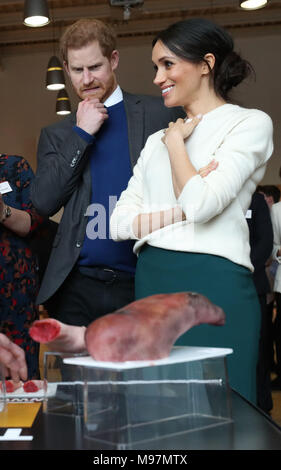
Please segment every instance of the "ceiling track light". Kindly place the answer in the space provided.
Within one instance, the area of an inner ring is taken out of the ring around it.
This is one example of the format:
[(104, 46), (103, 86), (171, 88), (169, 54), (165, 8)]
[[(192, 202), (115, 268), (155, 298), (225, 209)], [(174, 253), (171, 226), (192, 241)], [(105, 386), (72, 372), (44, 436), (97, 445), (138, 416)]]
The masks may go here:
[(131, 12), (130, 7), (131, 6), (127, 5), (125, 7), (124, 5), (123, 17), (125, 21), (129, 20), (131, 16)]
[(64, 89), (63, 89), (58, 92), (56, 103), (56, 113), (59, 115), (66, 115), (71, 113), (71, 106), (69, 97), (67, 91)]
[(64, 75), (63, 68), (60, 61), (57, 56), (52, 56), (49, 61), (47, 70), (46, 81), (46, 86), (48, 90), (55, 91), (65, 88), (65, 79)]
[(144, 0), (109, 0), (111, 6), (116, 7), (123, 7), (123, 19), (126, 21), (130, 19), (131, 15), (131, 8), (134, 7), (142, 5), (144, 2)]
[(47, 25), (50, 21), (49, 11), (48, 7), (47, 0), (25, 0), (24, 7), (24, 18), (23, 22), (26, 26), (31, 27), (41, 27)]
[(240, 4), (240, 8), (244, 9), (245, 10), (254, 10), (258, 9), (263, 8), (267, 5), (268, 1), (269, 0), (244, 0), (239, 2)]

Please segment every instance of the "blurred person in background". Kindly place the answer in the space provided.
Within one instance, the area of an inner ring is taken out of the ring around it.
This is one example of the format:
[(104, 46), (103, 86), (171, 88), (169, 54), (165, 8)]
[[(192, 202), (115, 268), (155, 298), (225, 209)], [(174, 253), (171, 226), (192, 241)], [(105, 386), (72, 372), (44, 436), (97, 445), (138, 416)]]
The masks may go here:
[(38, 287), (38, 268), (36, 258), (30, 247), (30, 238), (42, 221), (42, 217), (38, 215), (32, 204), (30, 197), (30, 186), (34, 176), (32, 169), (24, 158), (17, 156), (1, 154), (0, 159), (0, 282), (0, 333), (4, 334), (16, 345), (21, 347), (25, 352), (28, 370), (28, 378), (37, 378), (39, 373), (38, 362), (38, 344), (33, 341), (28, 334), (28, 330), (33, 321), (38, 318), (38, 309), (35, 304)]
[(262, 194), (256, 191), (253, 195), (250, 207), (246, 215), (249, 228), (251, 253), (250, 254), (251, 260), (254, 267), (253, 278), (257, 292), (261, 308), (261, 320), (258, 361), (257, 366), (257, 403), (260, 408), (267, 413), (271, 411), (273, 404), (271, 393), (270, 377), (271, 365), (271, 353), (272, 317), (268, 314), (267, 303), (267, 295), (271, 292), (271, 288), (268, 277), (266, 273), (266, 265), (268, 260), (271, 256), (273, 245), (273, 231), (269, 207)]
[[(268, 320), (271, 324), (270, 343), (270, 358), (271, 370), (275, 373), (277, 367), (275, 359), (275, 352), (274, 348), (276, 333), (275, 329), (274, 314), (275, 300), (274, 285), (276, 273), (278, 266), (278, 261), (272, 255), (266, 263), (266, 272), (270, 285), (270, 291), (267, 295), (267, 302)], [(272, 218), (272, 209), (273, 205), (279, 202), (281, 193), (278, 187), (274, 185), (263, 185), (257, 187), (257, 191), (263, 195), (268, 206)], [(278, 380), (277, 383), (278, 386)]]
[[(277, 376), (272, 382), (272, 389), (281, 389), (281, 202), (277, 202), (271, 206), (271, 213), (273, 228), (274, 239), (272, 257), (275, 262), (277, 262), (277, 267), (275, 275), (273, 290), (275, 295), (276, 307), (276, 316), (274, 322), (274, 335), (276, 355), (276, 364), (275, 371)], [(278, 173), (281, 179), (281, 167)]]

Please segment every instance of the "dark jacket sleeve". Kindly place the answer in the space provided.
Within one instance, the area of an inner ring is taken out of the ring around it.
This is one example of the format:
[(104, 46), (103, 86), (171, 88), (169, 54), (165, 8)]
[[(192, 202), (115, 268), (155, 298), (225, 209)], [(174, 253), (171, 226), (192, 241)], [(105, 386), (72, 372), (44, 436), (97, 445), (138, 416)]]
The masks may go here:
[(37, 169), (31, 190), (31, 195), (32, 201), (39, 213), (47, 216), (51, 216), (60, 210), (66, 203), (81, 182), (81, 176), (88, 161), (88, 151), (92, 144), (83, 139), (74, 129), (71, 124), (65, 124), (61, 126), (45, 128), (41, 132), (37, 154)]
[(273, 244), (273, 232), (271, 219), (269, 209), (263, 195), (256, 193), (253, 196), (250, 208), (252, 212), (252, 217), (248, 222), (250, 230), (251, 260), (256, 270), (263, 267), (271, 255)]
[(251, 260), (255, 269), (254, 274), (254, 279), (257, 289), (260, 293), (267, 292), (270, 290), (267, 277), (265, 271), (265, 264), (271, 255), (273, 244), (273, 232), (270, 214), (268, 206), (263, 196), (258, 193), (254, 193), (250, 208), (252, 214), (251, 218), (247, 219), (249, 228), (251, 253)]

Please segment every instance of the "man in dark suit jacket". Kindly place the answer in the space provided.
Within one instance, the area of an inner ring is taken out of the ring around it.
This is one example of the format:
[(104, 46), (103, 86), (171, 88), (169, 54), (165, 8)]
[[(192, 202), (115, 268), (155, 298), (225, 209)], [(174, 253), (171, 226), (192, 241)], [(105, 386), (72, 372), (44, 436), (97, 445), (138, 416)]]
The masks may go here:
[(273, 405), (270, 387), (270, 367), (271, 363), (270, 358), (271, 318), (268, 312), (266, 297), (271, 290), (265, 268), (267, 262), (271, 255), (273, 246), (273, 232), (270, 214), (268, 206), (262, 194), (255, 192), (253, 195), (247, 218), (250, 236), (251, 256), (252, 263), (255, 269), (253, 278), (261, 306), (261, 322), (259, 346), (259, 354), (257, 368), (257, 398), (258, 406), (266, 412), (269, 413)]
[(35, 179), (31, 192), (34, 205), (40, 213), (50, 216), (64, 208), (63, 215), (54, 241), (51, 255), (39, 293), (37, 301), (47, 307), (49, 314), (66, 323), (77, 325), (87, 325), (97, 317), (113, 311), (134, 300), (134, 275), (136, 259), (132, 251), (132, 242), (115, 243), (109, 237), (109, 217), (120, 194), (126, 188), (134, 166), (148, 136), (160, 129), (167, 127), (169, 122), (185, 116), (183, 110), (165, 108), (161, 98), (130, 94), (121, 90), (117, 83), (115, 72), (118, 65), (119, 55), (115, 47), (115, 35), (108, 26), (98, 20), (86, 19), (72, 24), (61, 37), (61, 48), (65, 67), (74, 89), (81, 100), (76, 112), (63, 120), (42, 130), (38, 148), (38, 165)]

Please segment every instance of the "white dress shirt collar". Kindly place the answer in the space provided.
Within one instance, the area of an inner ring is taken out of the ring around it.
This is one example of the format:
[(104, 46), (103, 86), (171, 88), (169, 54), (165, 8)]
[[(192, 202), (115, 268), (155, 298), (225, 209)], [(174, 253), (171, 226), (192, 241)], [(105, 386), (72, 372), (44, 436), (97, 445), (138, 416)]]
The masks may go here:
[(122, 101), (123, 99), (123, 94), (121, 89), (119, 85), (117, 85), (117, 86), (113, 93), (105, 100), (104, 104), (107, 108), (108, 107), (112, 106)]

